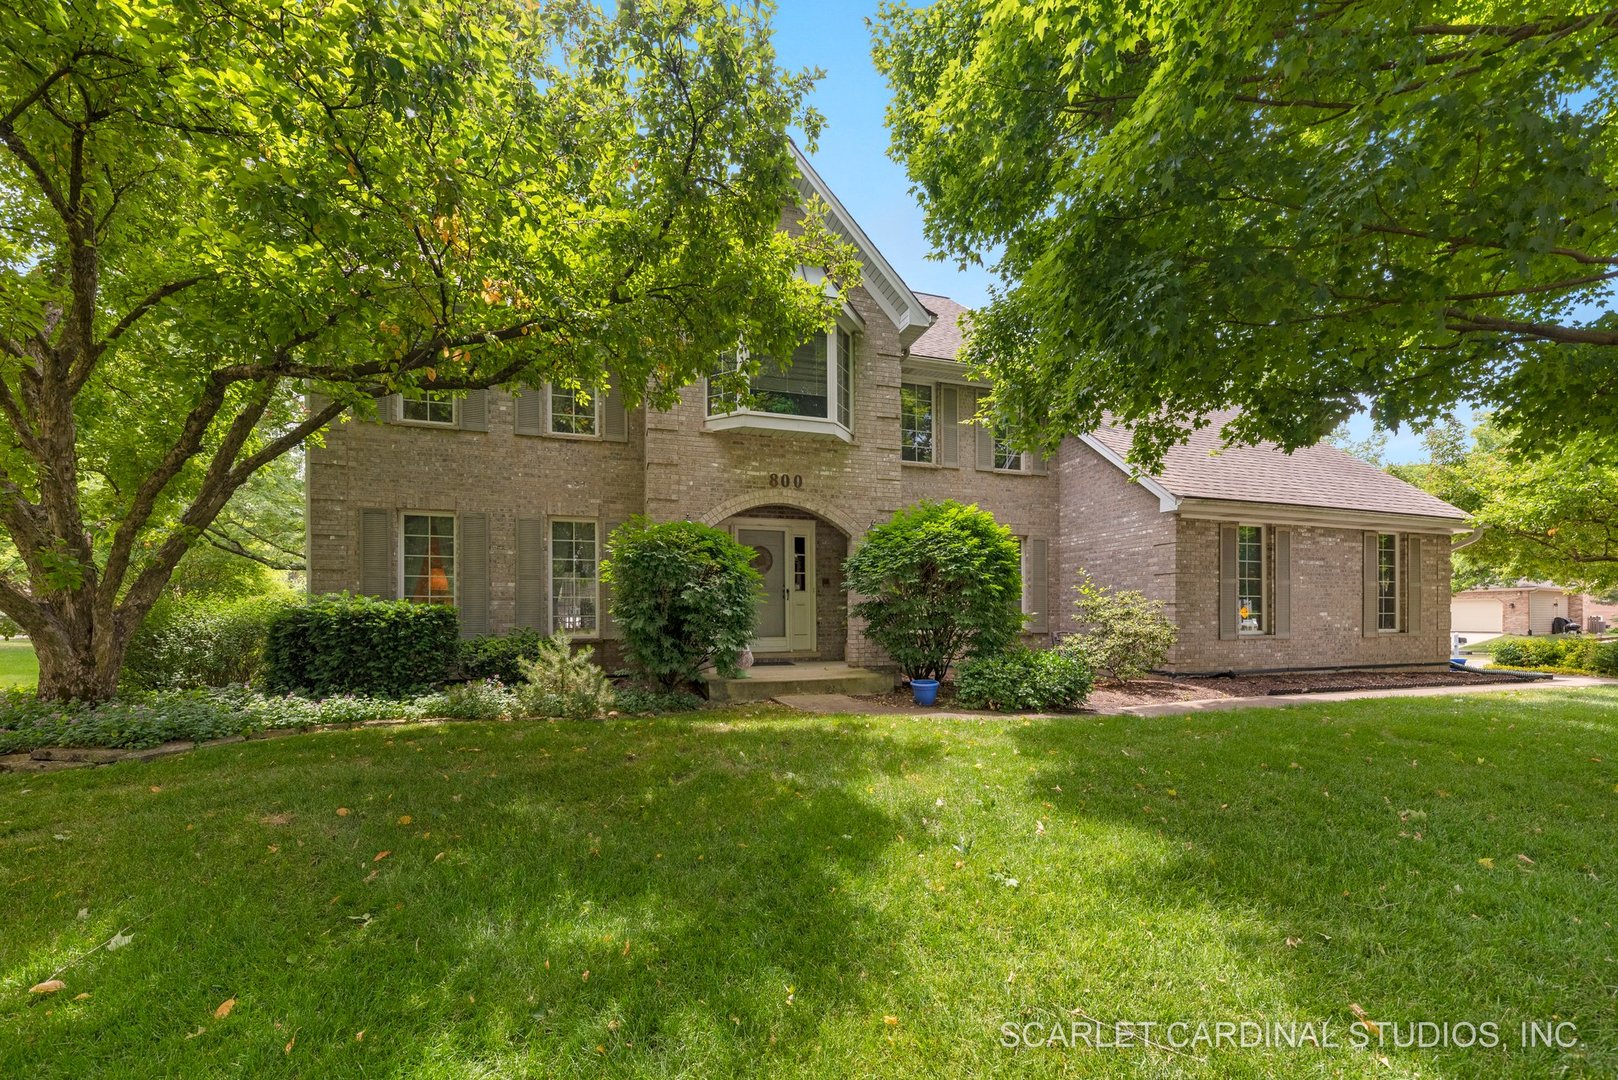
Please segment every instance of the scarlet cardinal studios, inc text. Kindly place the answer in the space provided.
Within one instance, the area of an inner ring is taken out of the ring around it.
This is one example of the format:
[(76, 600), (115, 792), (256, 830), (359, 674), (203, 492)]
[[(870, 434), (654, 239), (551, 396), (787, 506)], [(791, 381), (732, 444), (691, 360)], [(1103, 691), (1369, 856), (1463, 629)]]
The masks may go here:
[(1351, 1049), (1429, 1049), (1433, 1048), (1488, 1049), (1503, 1047), (1570, 1049), (1579, 1044), (1575, 1024), (1557, 1019), (1510, 1023), (1491, 1021), (1375, 1021), (1369, 1018), (1344, 1022), (1333, 1020), (1302, 1021), (1094, 1020), (1007, 1022), (1000, 1026), (1000, 1044), (1006, 1048), (1076, 1048), (1125, 1051), (1153, 1047), (1187, 1051), (1252, 1048)]

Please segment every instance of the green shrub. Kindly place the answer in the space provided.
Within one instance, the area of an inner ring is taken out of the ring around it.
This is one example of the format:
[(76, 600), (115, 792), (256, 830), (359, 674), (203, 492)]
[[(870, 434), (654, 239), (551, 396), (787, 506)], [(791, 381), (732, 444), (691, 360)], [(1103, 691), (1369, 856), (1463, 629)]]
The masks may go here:
[(587, 719), (603, 716), (615, 706), (613, 689), (604, 672), (592, 661), (593, 649), (586, 647), (574, 652), (566, 634), (559, 633), (542, 640), (536, 658), (519, 660), (525, 681), (515, 691), (520, 708), (525, 715)]
[(1165, 614), (1163, 602), (1149, 599), (1137, 590), (1115, 590), (1096, 584), (1086, 572), (1080, 571), (1075, 602), (1079, 631), (1063, 637), (1059, 649), (1082, 661), (1090, 671), (1106, 679), (1123, 682), (1137, 679), (1162, 666), (1167, 653), (1177, 639), (1177, 628)]
[(415, 703), (424, 715), (441, 718), (471, 720), (498, 720), (516, 715), (521, 709), (517, 695), (492, 678), (479, 680), (447, 686), (443, 691), (416, 699)]
[(986, 511), (952, 501), (924, 502), (897, 512), (890, 521), (871, 530), (843, 566), (849, 589), (865, 597), (851, 607), (850, 615), (866, 622), (866, 636), (883, 648), (909, 678), (941, 679), (963, 655), (993, 656), (1015, 641), (1022, 627), (1020, 554), (1016, 539)]
[(756, 629), (760, 576), (752, 566), (753, 551), (721, 530), (693, 522), (653, 523), (637, 516), (612, 533), (601, 577), (612, 587), (610, 607), (627, 659), (666, 689), (694, 683), (709, 663), (727, 678), (739, 674), (737, 661)]
[(533, 659), (538, 653), (544, 636), (538, 630), (530, 628), (519, 628), (502, 635), (480, 635), (460, 640), (458, 648), (458, 673), (460, 678), (468, 680), (496, 679), (510, 687), (522, 681), (521, 658)]
[(132, 638), (121, 675), (121, 684), (136, 690), (184, 689), (254, 684), (262, 675), (269, 627), (284, 612), (302, 599), (295, 593), (284, 591), (276, 594), (241, 598), (194, 597), (161, 599), (152, 609)]
[(1492, 654), (1493, 664), (1500, 667), (1519, 667), (1527, 663), (1526, 652), (1522, 643), (1513, 641), (1504, 643), (1495, 648)]
[(956, 674), (957, 700), (964, 707), (1008, 711), (1041, 711), (1076, 708), (1087, 698), (1092, 685), (1092, 674), (1080, 659), (1058, 650), (1035, 650), (1017, 646), (996, 654), (970, 657), (960, 664)]
[(453, 607), (341, 595), (315, 597), (304, 604), (281, 611), (271, 623), (265, 655), (265, 686), (276, 692), (299, 690), (318, 695), (350, 693), (397, 698), (434, 687), (446, 678), (457, 655), (459, 637), (457, 615)]
[(8, 641), (15, 636), (19, 636), (22, 632), (21, 626), (8, 616), (0, 613), (0, 640)]
[(1618, 641), (1596, 643), (1589, 669), (1595, 674), (1607, 677), (1618, 678)]
[(687, 691), (621, 687), (614, 690), (614, 710), (627, 715), (649, 715), (697, 711), (704, 706), (703, 699)]

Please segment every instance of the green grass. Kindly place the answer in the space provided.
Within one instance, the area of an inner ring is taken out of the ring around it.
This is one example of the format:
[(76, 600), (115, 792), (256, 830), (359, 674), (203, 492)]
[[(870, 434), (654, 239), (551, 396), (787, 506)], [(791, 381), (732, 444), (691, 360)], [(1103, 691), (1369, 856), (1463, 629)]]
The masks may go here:
[(0, 641), (0, 689), (11, 687), (33, 687), (38, 681), (38, 663), (31, 643), (25, 640)]
[[(1618, 690), (1371, 701), (1166, 718), (1078, 717), (1047, 721), (806, 716), (766, 710), (614, 723), (471, 723), (317, 734), (217, 747), (147, 764), (0, 779), (0, 1076), (687, 1076), (1609, 1076), (1618, 1071)], [(1104, 1020), (1327, 1021), (1345, 1038), (1353, 1003), (1383, 1021), (1498, 1022), (1507, 1046), (1483, 1051), (1386, 1049), (1391, 1071), (1364, 1049), (1012, 1050), (999, 1045), (1002, 1023), (1069, 1022), (1075, 1009)], [(1578, 1025), (1573, 1050), (1519, 1049), (1517, 1023), (1554, 1017)], [(66, 989), (47, 998), (26, 991), (65, 964)], [(89, 951), (126, 926), (134, 939), (116, 951)]]

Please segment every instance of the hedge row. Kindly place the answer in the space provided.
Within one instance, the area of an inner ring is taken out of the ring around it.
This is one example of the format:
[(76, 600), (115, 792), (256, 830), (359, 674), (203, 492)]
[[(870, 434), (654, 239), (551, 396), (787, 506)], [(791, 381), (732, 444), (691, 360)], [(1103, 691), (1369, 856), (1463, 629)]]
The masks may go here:
[(1603, 641), (1593, 638), (1569, 635), (1528, 639), (1502, 643), (1493, 651), (1493, 661), (1496, 666), (1507, 668), (1556, 669), (1572, 672), (1613, 677), (1618, 677), (1618, 641)]

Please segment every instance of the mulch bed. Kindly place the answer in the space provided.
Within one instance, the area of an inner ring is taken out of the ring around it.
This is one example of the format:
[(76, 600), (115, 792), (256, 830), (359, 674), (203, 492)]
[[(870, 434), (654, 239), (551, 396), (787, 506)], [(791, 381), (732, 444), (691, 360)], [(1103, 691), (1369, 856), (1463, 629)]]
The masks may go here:
[[(1145, 679), (1127, 684), (1097, 683), (1082, 709), (1071, 711), (1077, 714), (1104, 712), (1133, 707), (1176, 702), (1280, 695), (1432, 687), (1460, 687), (1520, 681), (1517, 677), (1497, 672), (1475, 671), (1418, 672), (1346, 671), (1258, 675), (1213, 676)], [(857, 696), (860, 701), (868, 702), (873, 712), (927, 714), (958, 712), (1003, 715), (967, 709), (957, 704), (954, 684), (944, 683), (934, 707), (916, 706), (908, 689), (899, 689), (881, 694)]]
[(1259, 674), (1182, 678), (1180, 684), (1219, 692), (1215, 696), (1238, 697), (1435, 687), (1458, 687), (1523, 681), (1518, 677), (1498, 672), (1471, 671), (1411, 672), (1366, 671)]

